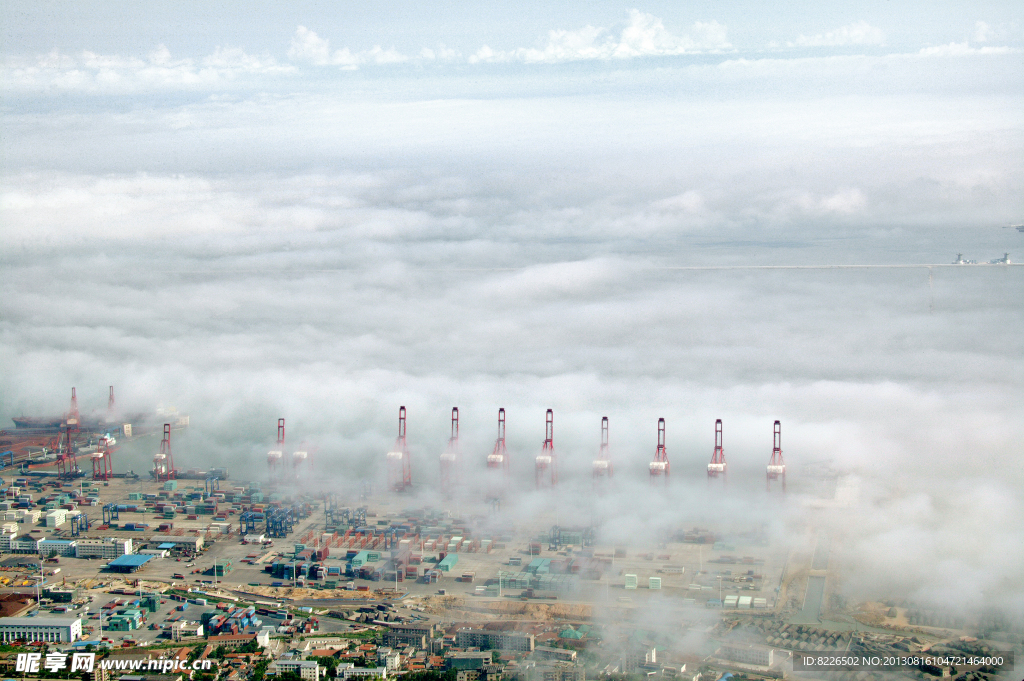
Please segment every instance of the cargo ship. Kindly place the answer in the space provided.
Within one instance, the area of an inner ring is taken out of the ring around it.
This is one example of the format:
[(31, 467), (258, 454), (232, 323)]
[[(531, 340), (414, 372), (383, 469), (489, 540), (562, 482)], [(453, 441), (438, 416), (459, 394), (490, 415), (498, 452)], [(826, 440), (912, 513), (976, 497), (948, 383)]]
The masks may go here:
[[(116, 420), (82, 417), (79, 426), (80, 430), (87, 432), (99, 432), (108, 430), (115, 426), (119, 428), (121, 423), (136, 423), (151, 420), (155, 417), (151, 414), (136, 413), (121, 416)], [(52, 432), (60, 430), (66, 421), (63, 416), (46, 418), (40, 417), (19, 416), (11, 418), (17, 430)]]
[(59, 429), (63, 422), (63, 417), (43, 418), (22, 416), (13, 418), (16, 428), (20, 429), (24, 428), (29, 429), (33, 429), (48, 430)]
[[(176, 479), (201, 480), (205, 480), (211, 478), (217, 478), (220, 480), (228, 480), (228, 470), (225, 468), (213, 468), (207, 471), (196, 469), (190, 469), (183, 471), (178, 471), (176, 475)], [(150, 470), (150, 476), (156, 478), (156, 470)]]

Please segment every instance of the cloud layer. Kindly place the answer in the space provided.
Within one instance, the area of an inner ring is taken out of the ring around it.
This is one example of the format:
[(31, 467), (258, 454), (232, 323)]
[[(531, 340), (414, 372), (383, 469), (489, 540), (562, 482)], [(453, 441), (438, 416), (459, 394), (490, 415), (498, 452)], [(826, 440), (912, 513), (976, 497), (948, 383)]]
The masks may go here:
[(806, 47), (822, 47), (872, 45), (882, 45), (886, 39), (884, 33), (881, 29), (872, 26), (865, 21), (859, 21), (834, 30), (810, 36), (801, 35), (791, 45)]
[[(0, 417), (60, 411), (73, 384), (86, 411), (114, 384), (125, 407), (177, 406), (193, 418), (177, 449), (185, 467), (221, 464), (259, 478), (278, 416), (316, 454), (302, 483), (308, 491), (347, 490), (358, 479), (381, 481), (399, 404), (407, 406), (420, 500), (441, 502), (434, 489), (451, 406), (460, 406), (467, 475), (487, 486), (482, 459), (493, 443), (497, 407), (506, 407), (516, 491), (512, 517), (541, 526), (553, 518), (601, 522), (612, 541), (656, 540), (681, 525), (719, 523), (730, 532), (767, 524), (780, 550), (803, 542), (809, 519), (843, 543), (851, 598), (907, 594), (924, 603), (1022, 605), (1019, 441), (1024, 441), (1021, 267), (700, 270), (700, 266), (929, 264), (1017, 255), (1019, 233), (999, 227), (1020, 220), (1024, 181), (1021, 60), (985, 28), (967, 23), (953, 44), (882, 55), (876, 47), (893, 39), (868, 22), (806, 32), (791, 49), (733, 51), (734, 22), (676, 23), (634, 10), (622, 25), (584, 20), (546, 23), (576, 27), (490, 49), (406, 46), (372, 38), (359, 48), (304, 19), (285, 58), (223, 48), (204, 58), (179, 59), (163, 47), (139, 59), (64, 52), (6, 60), (0, 237)], [(556, 500), (529, 490), (546, 408), (553, 408), (565, 493)], [(772, 424), (782, 419), (793, 494), (783, 511), (762, 493)], [(603, 416), (610, 416), (618, 488), (596, 505), (588, 474)], [(703, 479), (716, 417), (724, 419), (732, 482), (721, 495)], [(673, 486), (653, 494), (646, 476), (659, 417), (667, 418)], [(824, 464), (858, 482), (847, 507), (822, 497)], [(147, 467), (152, 455), (145, 440), (121, 450), (118, 466)], [(964, 574), (971, 588), (949, 589)]]

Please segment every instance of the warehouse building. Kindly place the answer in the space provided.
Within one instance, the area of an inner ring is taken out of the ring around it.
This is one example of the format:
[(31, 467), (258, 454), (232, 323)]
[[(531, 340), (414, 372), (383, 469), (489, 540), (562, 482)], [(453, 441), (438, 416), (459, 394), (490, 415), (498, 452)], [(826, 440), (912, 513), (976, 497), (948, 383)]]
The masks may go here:
[(147, 562), (153, 558), (152, 556), (142, 555), (124, 555), (112, 561), (107, 565), (107, 569), (112, 572), (125, 573), (134, 573), (143, 567)]
[(151, 539), (152, 543), (160, 545), (167, 544), (173, 544), (175, 549), (181, 550), (186, 549), (194, 553), (199, 551), (204, 546), (204, 540), (202, 536), (158, 536)]
[(72, 643), (82, 637), (82, 628), (81, 621), (76, 617), (8, 617), (0, 619), (0, 643), (6, 644), (22, 640), (30, 642)]

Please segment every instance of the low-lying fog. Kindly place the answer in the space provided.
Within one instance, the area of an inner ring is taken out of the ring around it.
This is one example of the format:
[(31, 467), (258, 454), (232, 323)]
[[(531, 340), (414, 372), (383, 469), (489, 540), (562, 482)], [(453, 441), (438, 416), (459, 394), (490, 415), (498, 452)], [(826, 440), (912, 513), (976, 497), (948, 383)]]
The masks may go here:
[[(173, 85), (101, 78), (84, 66), (4, 67), (17, 86), (5, 103), (0, 268), (0, 418), (63, 412), (73, 385), (83, 412), (105, 409), (108, 384), (125, 412), (173, 406), (192, 420), (173, 442), (178, 468), (227, 466), (233, 479), (265, 480), (279, 416), (287, 419), (288, 447), (312, 451), (304, 489), (353, 493), (362, 479), (384, 487), (384, 454), (395, 440), (398, 406), (406, 405), (417, 503), (432, 503), (452, 406), (460, 408), (465, 477), (483, 487), (483, 460), (494, 444), (498, 407), (505, 407), (515, 492), (505, 511), (525, 524), (534, 512), (556, 512), (564, 524), (600, 519), (609, 542), (655, 541), (669, 529), (698, 525), (743, 528), (767, 525), (776, 542), (806, 542), (808, 528), (831, 530), (849, 598), (901, 597), (958, 608), (991, 603), (1024, 613), (1024, 473), (1020, 461), (1024, 430), (1024, 269), (1015, 267), (679, 270), (692, 266), (925, 264), (1024, 256), (1024, 234), (1002, 227), (1020, 218), (1023, 176), (1018, 53), (922, 55), (654, 62), (641, 66), (487, 67), (439, 72), (313, 77), (295, 65), (288, 82)], [(550, 407), (561, 482), (558, 502), (530, 490)], [(603, 416), (609, 417), (616, 486), (596, 504), (589, 478)], [(774, 420), (780, 419), (791, 493), (783, 504), (763, 491)], [(809, 504), (821, 487), (812, 478), (828, 466), (857, 483), (843, 506)], [(659, 417), (666, 418), (671, 485), (652, 491), (647, 476)], [(722, 418), (730, 482), (725, 490), (706, 482), (716, 418)], [(147, 470), (157, 444), (143, 439), (120, 450), (115, 467)]]

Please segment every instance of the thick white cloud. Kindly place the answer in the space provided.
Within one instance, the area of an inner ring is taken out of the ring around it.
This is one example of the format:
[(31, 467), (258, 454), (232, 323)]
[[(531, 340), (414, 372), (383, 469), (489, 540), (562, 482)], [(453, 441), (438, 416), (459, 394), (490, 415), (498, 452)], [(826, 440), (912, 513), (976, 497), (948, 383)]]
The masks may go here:
[(589, 25), (577, 30), (553, 30), (549, 32), (546, 44), (539, 48), (518, 48), (506, 51), (496, 51), (485, 45), (468, 59), (472, 63), (489, 62), (553, 63), (592, 60), (602, 60), (679, 55), (699, 52), (728, 50), (732, 47), (727, 40), (725, 26), (716, 22), (696, 22), (687, 34), (674, 34), (666, 28), (662, 19), (636, 10), (631, 10), (626, 25), (616, 34), (613, 30)]
[(972, 37), (972, 42), (988, 42), (997, 37), (998, 34), (996, 30), (986, 22), (980, 20), (976, 22)]
[(868, 45), (882, 45), (885, 41), (885, 35), (882, 30), (869, 24), (865, 21), (859, 21), (827, 32), (810, 36), (800, 35), (791, 45), (806, 47), (839, 46)]
[(1004, 46), (990, 46), (974, 47), (966, 42), (961, 43), (951, 43), (944, 45), (932, 46), (920, 49), (918, 54), (927, 57), (953, 57), (987, 55), (997, 55), (1020, 54), (1021, 49)]
[(269, 78), (296, 73), (295, 66), (280, 63), (269, 55), (252, 55), (239, 48), (218, 47), (213, 53), (200, 59), (174, 58), (165, 46), (160, 45), (144, 57), (102, 54), (85, 51), (75, 55), (64, 54), (57, 50), (38, 57), (9, 57), (2, 66), (3, 85), (13, 91), (25, 90), (32, 91), (70, 90), (101, 94), (109, 92), (138, 92), (180, 89), (184, 90), (222, 88), (242, 79)]
[(329, 65), (338, 66), (344, 69), (355, 69), (364, 64), (392, 64), (405, 62), (410, 59), (392, 48), (384, 49), (379, 44), (368, 50), (354, 52), (346, 47), (332, 52), (328, 40), (321, 38), (313, 31), (303, 26), (298, 26), (288, 51), (288, 56), (294, 60), (307, 62), (321, 66)]

